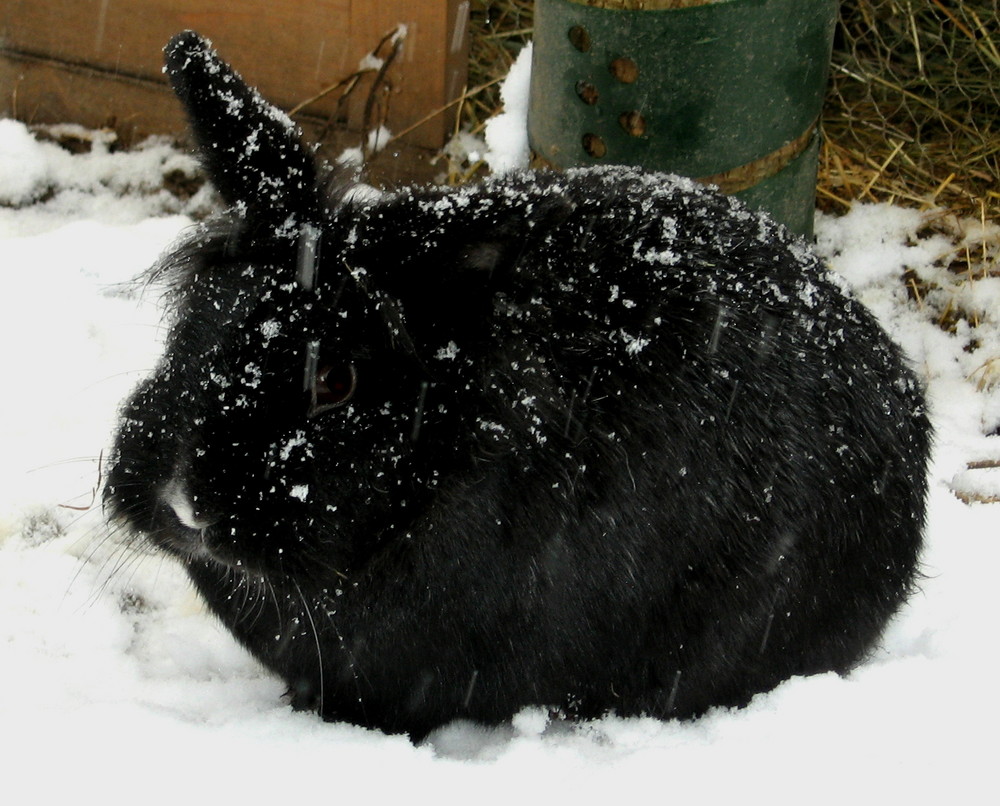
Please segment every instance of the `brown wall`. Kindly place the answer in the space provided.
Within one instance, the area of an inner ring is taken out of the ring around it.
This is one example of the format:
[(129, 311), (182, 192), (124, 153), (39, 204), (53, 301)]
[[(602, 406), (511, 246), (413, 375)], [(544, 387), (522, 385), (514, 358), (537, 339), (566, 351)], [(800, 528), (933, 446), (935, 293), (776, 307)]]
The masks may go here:
[[(221, 54), (271, 101), (288, 110), (356, 70), (359, 60), (402, 22), (409, 33), (388, 77), (392, 86), (388, 101), (390, 130), (400, 131), (457, 97), (464, 89), (467, 54), (467, 3), (463, 0), (129, 0), (4, 0), (0, 9), (0, 114), (38, 123), (77, 122), (93, 128), (111, 124), (126, 140), (152, 133), (179, 133), (185, 126), (161, 73), (161, 49), (172, 34), (190, 27), (211, 38)], [(435, 148), (441, 146), (454, 120), (454, 108), (416, 129), (408, 138), (410, 143)], [(304, 118), (326, 118), (336, 108), (335, 94), (302, 110)], [(368, 87), (358, 87), (350, 107), (349, 124), (359, 127)]]

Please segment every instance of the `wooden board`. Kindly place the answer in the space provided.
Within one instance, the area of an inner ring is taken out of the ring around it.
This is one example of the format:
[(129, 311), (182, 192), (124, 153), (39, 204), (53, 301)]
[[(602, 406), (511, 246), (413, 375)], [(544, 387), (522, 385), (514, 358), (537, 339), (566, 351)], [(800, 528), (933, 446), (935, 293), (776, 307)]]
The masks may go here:
[[(466, 76), (468, 0), (224, 0), (213, 2), (178, 0), (5, 0), (0, 11), (0, 113), (31, 122), (75, 122), (94, 127), (112, 124), (126, 140), (152, 133), (179, 133), (184, 127), (179, 108), (166, 88), (161, 71), (163, 45), (173, 33), (190, 27), (211, 38), (221, 54), (271, 101), (288, 110), (356, 71), (363, 57), (399, 25), (406, 25), (406, 37), (387, 75), (389, 89), (379, 101), (388, 104), (388, 126), (399, 132), (462, 94)], [(431, 148), (440, 147), (454, 122), (454, 107), (412, 131), (408, 142)], [(361, 124), (368, 84), (355, 90), (341, 122), (358, 129)], [(305, 117), (328, 118), (337, 110), (337, 92), (302, 109)]]

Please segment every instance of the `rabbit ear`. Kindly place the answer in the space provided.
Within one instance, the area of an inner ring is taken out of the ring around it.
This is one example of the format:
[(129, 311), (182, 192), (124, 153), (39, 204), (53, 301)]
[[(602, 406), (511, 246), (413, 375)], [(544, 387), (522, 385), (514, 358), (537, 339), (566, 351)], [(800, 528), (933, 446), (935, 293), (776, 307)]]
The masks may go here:
[(215, 53), (209, 41), (192, 31), (185, 31), (172, 38), (165, 49), (165, 69), (174, 91), (184, 106), (201, 152), (202, 161), (215, 185), (228, 205), (246, 209), (252, 216), (282, 220), (296, 213), (303, 219), (310, 218), (318, 203), (315, 161), (302, 144), (298, 128), (285, 114), (267, 102)]

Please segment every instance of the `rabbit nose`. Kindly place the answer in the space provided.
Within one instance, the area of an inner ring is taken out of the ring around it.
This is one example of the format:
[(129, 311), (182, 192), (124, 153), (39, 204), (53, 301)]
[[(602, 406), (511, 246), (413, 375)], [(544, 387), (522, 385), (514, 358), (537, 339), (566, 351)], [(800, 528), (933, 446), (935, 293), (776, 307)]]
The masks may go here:
[(183, 481), (175, 477), (170, 479), (164, 487), (160, 495), (161, 500), (170, 507), (182, 525), (193, 530), (201, 531), (211, 526), (214, 520), (206, 517), (196, 510), (195, 501), (189, 493)]

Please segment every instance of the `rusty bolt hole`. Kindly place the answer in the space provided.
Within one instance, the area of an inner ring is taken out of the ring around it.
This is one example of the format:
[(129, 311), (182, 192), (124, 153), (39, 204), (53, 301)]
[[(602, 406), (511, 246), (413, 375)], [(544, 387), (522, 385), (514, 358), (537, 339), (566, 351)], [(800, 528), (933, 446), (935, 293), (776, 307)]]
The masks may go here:
[(582, 80), (577, 82), (576, 87), (576, 91), (579, 98), (585, 103), (589, 105), (595, 105), (599, 98), (599, 92), (594, 84)]
[(623, 83), (633, 83), (639, 78), (639, 68), (635, 61), (627, 57), (620, 57), (615, 59), (610, 63), (609, 68), (612, 75), (619, 81)]
[(628, 134), (635, 137), (642, 137), (646, 132), (646, 122), (643, 116), (639, 112), (633, 111), (622, 113), (619, 117), (619, 123), (624, 131)]
[(582, 139), (582, 144), (585, 151), (589, 156), (600, 159), (604, 157), (607, 152), (607, 148), (602, 138), (597, 135), (590, 133), (586, 133)]
[(575, 25), (568, 30), (568, 38), (574, 48), (581, 52), (588, 52), (591, 48), (591, 39), (588, 31), (583, 26)]

